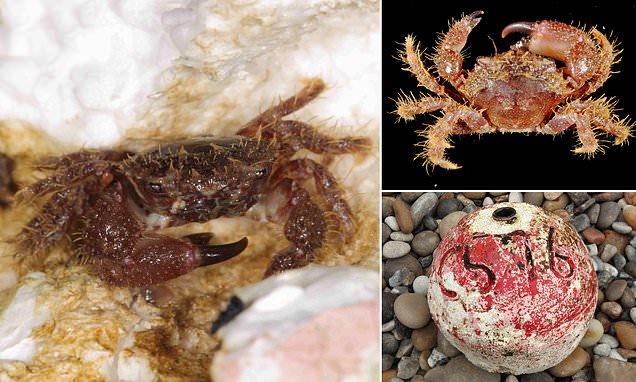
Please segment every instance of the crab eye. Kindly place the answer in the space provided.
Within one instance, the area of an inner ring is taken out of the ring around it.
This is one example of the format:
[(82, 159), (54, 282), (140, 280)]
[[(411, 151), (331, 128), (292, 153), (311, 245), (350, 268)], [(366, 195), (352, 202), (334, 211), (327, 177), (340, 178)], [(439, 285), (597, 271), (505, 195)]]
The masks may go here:
[(260, 179), (266, 177), (268, 174), (268, 169), (266, 168), (262, 168), (257, 170), (254, 172), (255, 177)]
[(153, 192), (154, 193), (161, 193), (163, 190), (163, 186), (161, 183), (155, 182), (149, 182), (147, 185), (149, 191)]

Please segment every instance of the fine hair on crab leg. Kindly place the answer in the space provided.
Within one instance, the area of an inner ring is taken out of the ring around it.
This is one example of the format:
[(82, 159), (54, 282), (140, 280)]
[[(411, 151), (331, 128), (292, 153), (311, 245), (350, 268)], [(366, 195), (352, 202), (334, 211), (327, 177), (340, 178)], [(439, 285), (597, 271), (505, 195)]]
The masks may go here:
[(238, 135), (249, 136), (256, 136), (261, 128), (275, 123), (285, 116), (295, 111), (300, 109), (315, 99), (318, 95), (324, 91), (326, 86), (322, 80), (318, 78), (314, 78), (309, 81), (305, 87), (295, 95), (282, 101), (266, 110), (246, 124), (242, 129), (238, 131)]
[(354, 231), (354, 222), (351, 211), (346, 201), (343, 196), (343, 192), (335, 178), (321, 165), (310, 159), (298, 159), (290, 161), (278, 170), (272, 177), (273, 184), (277, 184), (285, 180), (293, 180), (296, 184), (300, 184), (306, 180), (313, 177), (318, 193), (324, 200), (329, 210), (333, 212), (338, 223), (338, 228), (344, 235), (348, 235)]
[(314, 259), (314, 251), (322, 246), (327, 232), (327, 227), (322, 210), (312, 201), (307, 191), (299, 187), (292, 181), (288, 179), (281, 183), (278, 188), (287, 189), (290, 195), (287, 221), (284, 226), (285, 237), (290, 241), (290, 245), (274, 256), (265, 272), (264, 278), (285, 270), (299, 268), (308, 264)]
[(425, 147), (423, 151), (416, 156), (421, 157), (426, 160), (425, 164), (437, 165), (443, 168), (450, 169), (458, 169), (462, 167), (444, 158), (445, 150), (452, 147), (448, 141), (448, 137), (453, 134), (482, 133), (488, 132), (491, 128), (488, 122), (479, 112), (464, 106), (461, 106), (456, 109), (450, 110), (433, 125), (425, 130), (418, 131), (418, 135), (422, 136), (428, 139), (416, 145)]
[(369, 139), (365, 137), (346, 137), (339, 139), (330, 137), (321, 133), (313, 126), (303, 122), (291, 120), (280, 121), (276, 126), (269, 127), (265, 127), (263, 131), (272, 136), (285, 142), (285, 146), (289, 146), (294, 152), (304, 148), (318, 154), (326, 153), (337, 154), (354, 153), (366, 150), (371, 144)]
[(466, 44), (468, 36), (470, 33), (480, 21), (480, 17), (484, 12), (479, 10), (463, 17), (458, 21), (452, 24), (448, 32), (440, 39), (433, 58), (439, 76), (445, 79), (456, 88), (461, 86), (463, 82), (462, 71), (463, 57), (461, 51)]
[(572, 151), (576, 153), (592, 155), (599, 150), (602, 150), (599, 145), (594, 133), (593, 126), (608, 134), (615, 136), (615, 144), (623, 144), (630, 135), (632, 126), (625, 120), (619, 120), (613, 113), (614, 104), (603, 98), (599, 99), (575, 100), (567, 104), (559, 110), (551, 120), (538, 132), (557, 134), (565, 130), (574, 125), (577, 131), (581, 145)]
[(25, 226), (16, 239), (18, 254), (25, 253), (36, 253), (47, 249), (62, 239), (75, 219), (83, 213), (86, 203), (84, 188), (89, 186), (78, 186), (69, 188), (53, 193), (49, 200), (42, 207), (40, 213), (36, 216)]
[(398, 58), (407, 66), (403, 69), (413, 74), (417, 79), (420, 85), (432, 92), (438, 94), (443, 94), (444, 89), (429, 71), (423, 63), (421, 57), (422, 55), (419, 48), (419, 44), (415, 42), (414, 36), (408, 35), (405, 40), (404, 49), (400, 52)]
[(452, 106), (458, 106), (457, 102), (449, 98), (424, 96), (419, 99), (411, 96), (403, 95), (398, 98), (397, 104), (397, 108), (395, 112), (401, 118), (407, 121), (413, 120), (416, 115), (446, 109)]

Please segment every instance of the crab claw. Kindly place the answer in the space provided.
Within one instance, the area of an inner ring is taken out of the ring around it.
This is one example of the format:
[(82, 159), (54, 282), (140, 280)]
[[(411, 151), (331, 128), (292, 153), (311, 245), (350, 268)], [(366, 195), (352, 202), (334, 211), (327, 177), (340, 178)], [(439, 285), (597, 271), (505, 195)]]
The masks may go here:
[(239, 254), (247, 247), (248, 239), (245, 237), (240, 240), (232, 243), (217, 245), (203, 245), (199, 246), (200, 263), (199, 266), (205, 266), (225, 261)]
[[(502, 38), (511, 33), (518, 32), (528, 34), (529, 38), (521, 43), (526, 48), (532, 53), (550, 57), (566, 63), (566, 73), (579, 85), (592, 77), (598, 70), (600, 65), (599, 58), (606, 51), (599, 51), (596, 44), (589, 34), (583, 30), (564, 23), (553, 21), (541, 21), (537, 22), (516, 22), (508, 25), (502, 31)], [(611, 43), (604, 44), (606, 40), (604, 36), (594, 36), (602, 40), (603, 45), (609, 45), (609, 54), (611, 54)], [(610, 64), (613, 59), (610, 57)]]
[(527, 44), (528, 49), (533, 53), (542, 55), (564, 61), (567, 53), (576, 43), (580, 42), (581, 38), (584, 34), (581, 30), (566, 24), (550, 21), (542, 21), (540, 22), (516, 22), (508, 25), (502, 31), (502, 37), (506, 37), (509, 34), (515, 32), (529, 34), (530, 38)]

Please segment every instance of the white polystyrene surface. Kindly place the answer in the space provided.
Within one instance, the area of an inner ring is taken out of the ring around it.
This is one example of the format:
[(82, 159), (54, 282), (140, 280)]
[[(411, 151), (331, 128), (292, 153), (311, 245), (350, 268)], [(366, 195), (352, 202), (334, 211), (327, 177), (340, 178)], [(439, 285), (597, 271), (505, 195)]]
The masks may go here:
[(38, 273), (33, 273), (28, 276), (26, 281), (22, 286), (18, 288), (13, 299), (4, 311), (0, 312), (0, 360), (16, 360), (25, 362), (29, 362), (35, 353), (36, 349), (36, 345), (31, 337), (32, 331), (48, 319), (48, 314), (45, 308), (37, 306), (36, 301), (38, 293), (37, 288), (43, 279), (42, 274)]
[(119, 138), (121, 131), (135, 119), (146, 98), (159, 88), (161, 73), (170, 67), (179, 54), (161, 25), (161, 14), (175, 5), (175, 1), (127, 0), (67, 0), (63, 1), (26, 0), (0, 2), (0, 120), (17, 120), (29, 123), (44, 130), (55, 138), (76, 143), (101, 146), (111, 144)]

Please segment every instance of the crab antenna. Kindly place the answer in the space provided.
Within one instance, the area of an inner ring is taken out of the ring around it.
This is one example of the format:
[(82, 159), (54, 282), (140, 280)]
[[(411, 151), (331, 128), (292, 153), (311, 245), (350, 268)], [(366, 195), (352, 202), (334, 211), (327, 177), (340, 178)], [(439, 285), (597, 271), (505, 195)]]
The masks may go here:
[(530, 34), (535, 31), (536, 23), (532, 22), (517, 22), (507, 25), (502, 31), (502, 38), (505, 38), (508, 34), (518, 32), (516, 33), (521, 33)]
[(247, 247), (248, 239), (245, 237), (240, 240), (232, 243), (217, 245), (204, 245), (199, 247), (200, 251), (201, 261), (200, 266), (205, 266), (218, 263), (229, 259), (239, 254)]

